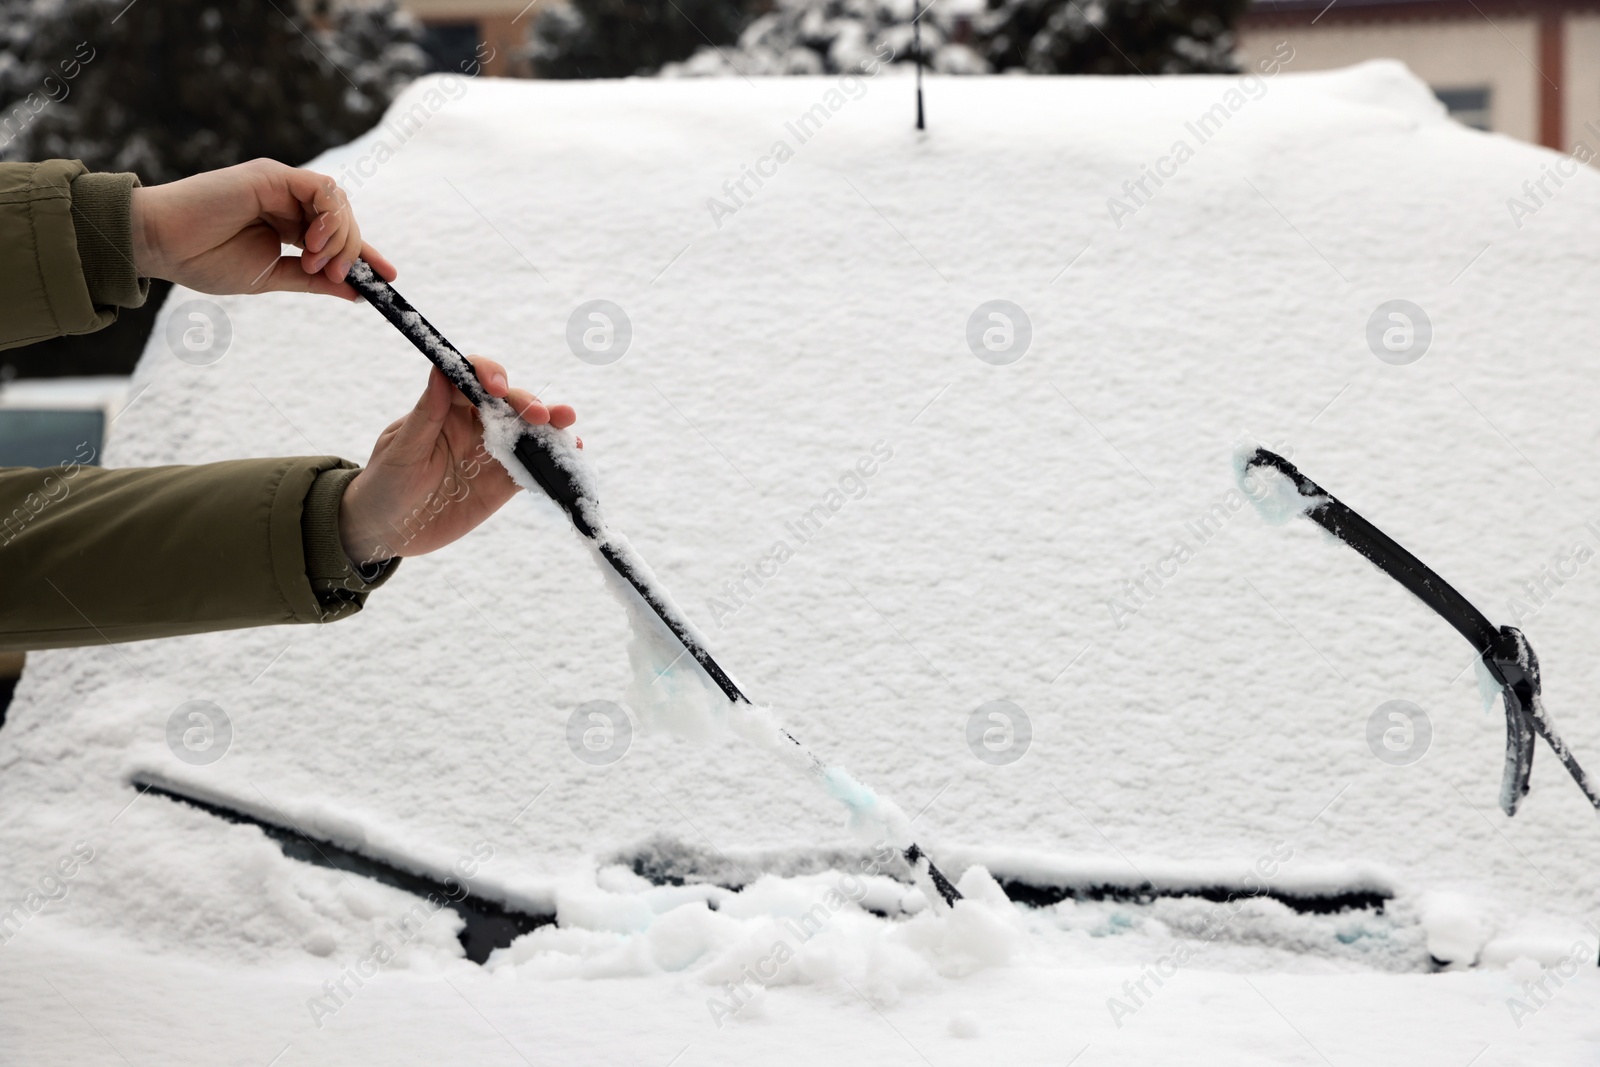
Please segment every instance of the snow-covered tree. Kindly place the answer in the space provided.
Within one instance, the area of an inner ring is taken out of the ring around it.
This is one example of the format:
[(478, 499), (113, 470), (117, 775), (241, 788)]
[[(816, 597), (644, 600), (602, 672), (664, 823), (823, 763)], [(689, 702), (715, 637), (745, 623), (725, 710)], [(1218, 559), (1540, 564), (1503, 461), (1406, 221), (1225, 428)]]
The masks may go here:
[(44, 104), (46, 87), (36, 64), (28, 59), (30, 43), (38, 31), (33, 0), (0, 0), (0, 104), (4, 109), (0, 114), (0, 159), (11, 158), (22, 131)]
[(974, 23), (977, 46), (994, 70), (1020, 70), (1032, 73), (1145, 74), (1219, 73), (1235, 71), (1233, 27), (1250, 0), (987, 0), (987, 8)]
[(708, 41), (717, 46), (729, 45), (749, 19), (747, 0), (674, 0), (670, 3), (647, 3), (640, 0), (573, 0), (546, 7), (534, 24), (527, 55), (541, 78), (593, 78), (653, 74), (666, 64), (686, 59)]
[(0, 61), (0, 123), (10, 121), (10, 138), (0, 133), (0, 158), (80, 157), (94, 169), (136, 170), (146, 182), (160, 182), (262, 155), (298, 164), (328, 147), (344, 142), (373, 126), (398, 90), (428, 67), (412, 21), (389, 0), (358, 7), (341, 5), (309, 18), (293, 0), (163, 0), (129, 6), (125, 0), (9, 0), (3, 39), (6, 58)]
[(867, 65), (914, 62), (915, 58), (913, 19), (921, 21), (921, 45), (928, 68), (947, 73), (984, 73), (990, 68), (981, 55), (957, 39), (964, 18), (947, 3), (928, 4), (928, 0), (776, 0), (769, 10), (750, 21), (733, 45), (720, 48), (703, 47), (685, 63), (668, 66), (663, 75), (763, 75), (860, 73)]
[[(860, 72), (862, 63), (913, 63), (913, 21), (921, 22), (923, 55), (929, 69), (946, 73), (995, 72), (1133, 74), (1220, 72), (1233, 70), (1233, 25), (1250, 0), (701, 0), (692, 18), (704, 37), (670, 5), (645, 13), (635, 0), (574, 0), (572, 9), (552, 8), (543, 20), (533, 55), (541, 75), (575, 77), (659, 72), (664, 75), (768, 75)], [(655, 40), (663, 26), (673, 30), (670, 47)]]

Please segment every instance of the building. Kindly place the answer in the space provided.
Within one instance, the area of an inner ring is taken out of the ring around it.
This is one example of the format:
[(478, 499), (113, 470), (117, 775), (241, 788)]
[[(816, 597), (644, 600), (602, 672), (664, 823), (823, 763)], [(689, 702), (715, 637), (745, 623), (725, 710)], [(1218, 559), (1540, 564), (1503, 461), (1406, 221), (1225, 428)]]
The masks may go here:
[(532, 21), (553, 0), (401, 0), (401, 6), (423, 24), (424, 44), (440, 70), (464, 70), (461, 64), (481, 60), (483, 73), (493, 76), (525, 76), (530, 73), (527, 62), (519, 56), (526, 44)]
[(1600, 0), (1258, 0), (1239, 24), (1239, 51), (1243, 63), (1269, 53), (1277, 43), (1287, 40), (1296, 51), (1291, 70), (1332, 69), (1379, 57), (1399, 59), (1431, 86), (1453, 116), (1467, 124), (1568, 152), (1580, 143), (1600, 148)]

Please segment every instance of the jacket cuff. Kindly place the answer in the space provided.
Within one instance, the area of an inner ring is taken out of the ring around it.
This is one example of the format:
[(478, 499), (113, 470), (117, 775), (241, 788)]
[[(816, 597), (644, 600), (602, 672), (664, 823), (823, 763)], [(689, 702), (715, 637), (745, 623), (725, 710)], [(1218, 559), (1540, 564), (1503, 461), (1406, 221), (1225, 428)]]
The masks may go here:
[(341, 468), (324, 471), (317, 475), (305, 497), (301, 518), (301, 528), (306, 575), (327, 619), (338, 618), (359, 608), (370, 591), (383, 584), (399, 565), (398, 557), (362, 566), (353, 564), (345, 553), (339, 534), (339, 510), (343, 495), (350, 482), (360, 473), (360, 468)]
[(72, 182), (86, 171), (81, 161), (56, 159), (37, 163), (0, 163), (0, 277), (4, 278), (5, 315), (0, 316), (0, 348), (12, 348), (59, 336), (91, 333), (115, 321), (116, 308), (95, 305), (89, 295), (78, 254), (72, 202)]
[(85, 173), (73, 179), (71, 186), (73, 217), (79, 260), (91, 300), (95, 305), (133, 308), (141, 306), (147, 297), (149, 280), (139, 277), (133, 261), (131, 194), (138, 181), (133, 173)]

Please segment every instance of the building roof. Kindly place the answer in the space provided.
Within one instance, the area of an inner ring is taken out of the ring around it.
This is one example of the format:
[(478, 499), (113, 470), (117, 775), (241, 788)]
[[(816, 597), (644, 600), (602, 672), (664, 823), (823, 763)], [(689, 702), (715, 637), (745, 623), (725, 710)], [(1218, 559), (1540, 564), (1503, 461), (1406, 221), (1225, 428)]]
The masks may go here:
[(1363, 21), (1410, 21), (1436, 19), (1467, 19), (1478, 21), (1493, 17), (1534, 17), (1560, 11), (1600, 9), (1600, 0), (1331, 0), (1255, 0), (1242, 19), (1242, 24), (1298, 24)]

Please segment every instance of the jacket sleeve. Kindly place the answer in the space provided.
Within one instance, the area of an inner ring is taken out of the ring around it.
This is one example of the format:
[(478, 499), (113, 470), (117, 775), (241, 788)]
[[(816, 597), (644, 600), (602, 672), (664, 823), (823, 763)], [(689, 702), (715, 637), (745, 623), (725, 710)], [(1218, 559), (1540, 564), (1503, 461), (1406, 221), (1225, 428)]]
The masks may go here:
[(361, 610), (368, 593), (387, 578), (399, 561), (389, 560), (357, 570), (345, 557), (336, 528), (339, 502), (356, 469), (333, 457), (254, 459), (200, 465), (109, 470), (85, 465), (90, 454), (54, 468), (0, 468), (0, 651), (113, 643), (260, 625), (333, 621)]
[(138, 183), (134, 174), (89, 174), (81, 161), (52, 160), (40, 163), (0, 163), (0, 349), (16, 347), (62, 335), (91, 333), (115, 320), (118, 308), (142, 306), (148, 291), (148, 280), (139, 277), (132, 260), (132, 190)]

